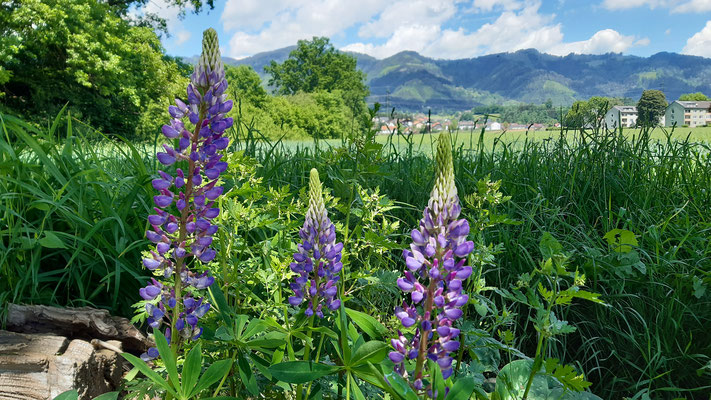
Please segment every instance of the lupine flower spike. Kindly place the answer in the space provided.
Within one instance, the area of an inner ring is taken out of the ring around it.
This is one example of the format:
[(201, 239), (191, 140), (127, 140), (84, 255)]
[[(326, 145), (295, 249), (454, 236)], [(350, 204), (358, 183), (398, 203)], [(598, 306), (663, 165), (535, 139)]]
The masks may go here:
[[(406, 264), (405, 276), (398, 279), (397, 284), (399, 288), (410, 295), (411, 302), (403, 302), (402, 307), (397, 307), (395, 313), (405, 328), (416, 326), (415, 335), (409, 338), (399, 331), (398, 337), (391, 340), (394, 351), (389, 352), (389, 357), (396, 365), (396, 371), (409, 381), (415, 391), (432, 396), (431, 387), (424, 387), (423, 380), (431, 377), (426, 371), (426, 359), (438, 362), (445, 380), (452, 374), (452, 352), (458, 351), (460, 344), (458, 338), (460, 330), (454, 327), (455, 321), (462, 316), (461, 306), (467, 304), (468, 296), (462, 292), (462, 282), (472, 274), (472, 268), (465, 265), (467, 256), (473, 250), (474, 242), (466, 240), (469, 232), (469, 225), (466, 219), (458, 219), (461, 209), (454, 178), (450, 135), (445, 133), (440, 135), (436, 156), (436, 173), (434, 187), (418, 228), (411, 232), (412, 243), (410, 249), (403, 252)], [(407, 370), (414, 364), (414, 369)]]
[[(145, 267), (161, 275), (163, 283), (153, 278), (151, 284), (140, 290), (140, 295), (147, 301), (148, 325), (158, 330), (164, 321), (168, 324), (164, 335), (175, 346), (182, 340), (197, 339), (203, 330), (196, 323), (211, 308), (207, 300), (198, 293), (212, 284), (214, 279), (206, 273), (197, 273), (190, 270), (187, 264), (207, 263), (214, 259), (216, 253), (211, 244), (218, 227), (211, 222), (221, 212), (214, 204), (224, 189), (217, 185), (220, 174), (228, 168), (219, 152), (227, 147), (230, 140), (222, 135), (234, 121), (225, 115), (232, 107), (232, 101), (226, 99), (227, 84), (215, 30), (209, 29), (204, 32), (202, 54), (187, 89), (187, 104), (178, 98), (168, 110), (172, 118), (171, 123), (162, 127), (162, 133), (174, 143), (163, 145), (165, 151), (157, 153), (158, 161), (165, 166), (178, 165), (174, 175), (159, 170), (160, 178), (152, 180), (152, 186), (160, 193), (154, 197), (155, 214), (148, 217), (151, 229), (146, 232), (146, 237), (156, 245), (150, 256), (142, 261)], [(158, 351), (153, 348), (141, 356), (145, 360), (157, 357)], [(193, 126), (186, 129), (186, 117)]]
[(316, 315), (323, 319), (323, 305), (332, 311), (339, 308), (341, 303), (337, 296), (337, 283), (339, 279), (339, 273), (343, 266), (341, 259), (342, 243), (335, 243), (336, 237), (335, 226), (330, 220), (324, 204), (321, 184), (317, 169), (312, 169), (310, 173), (309, 196), (309, 205), (304, 224), (298, 233), (303, 241), (298, 247), (298, 252), (294, 254), (294, 262), (290, 264), (291, 270), (298, 274), (291, 287), (295, 294), (287, 299), (292, 306), (299, 306), (304, 300), (308, 302), (304, 313), (308, 316)]

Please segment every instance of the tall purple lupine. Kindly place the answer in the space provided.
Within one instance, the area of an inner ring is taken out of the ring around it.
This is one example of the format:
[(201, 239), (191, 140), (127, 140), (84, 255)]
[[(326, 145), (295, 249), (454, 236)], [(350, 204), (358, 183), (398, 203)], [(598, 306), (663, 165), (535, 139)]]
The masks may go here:
[[(229, 139), (222, 134), (233, 124), (233, 119), (225, 116), (232, 107), (232, 101), (226, 99), (227, 82), (219, 50), (217, 35), (214, 29), (204, 31), (201, 57), (192, 75), (187, 90), (187, 104), (177, 98), (169, 108), (171, 123), (162, 127), (162, 133), (174, 143), (163, 145), (165, 151), (157, 153), (158, 162), (166, 166), (177, 164), (175, 176), (159, 170), (160, 178), (152, 180), (152, 185), (160, 193), (154, 197), (156, 214), (147, 217), (152, 228), (146, 232), (146, 237), (156, 245), (150, 256), (142, 261), (146, 268), (162, 274), (163, 283), (153, 278), (151, 284), (140, 290), (140, 295), (147, 301), (148, 325), (158, 330), (164, 321), (168, 324), (165, 333), (175, 352), (181, 340), (198, 339), (203, 329), (197, 326), (198, 321), (211, 307), (198, 291), (207, 288), (215, 280), (206, 273), (199, 273), (189, 270), (192, 263), (209, 263), (217, 253), (210, 247), (218, 227), (211, 222), (221, 212), (214, 203), (224, 189), (217, 185), (219, 176), (227, 167), (219, 152), (228, 146)], [(157, 357), (157, 349), (150, 349), (142, 358), (148, 359)], [(185, 117), (194, 126), (189, 130), (186, 126)]]
[[(395, 350), (389, 353), (389, 357), (396, 365), (396, 371), (411, 382), (412, 387), (419, 392), (426, 391), (431, 395), (431, 388), (423, 388), (423, 378), (431, 377), (425, 372), (427, 359), (437, 362), (445, 379), (452, 375), (452, 352), (458, 351), (460, 344), (457, 339), (460, 330), (453, 326), (456, 320), (462, 316), (461, 307), (468, 302), (468, 296), (462, 292), (462, 282), (472, 274), (472, 268), (465, 265), (467, 255), (473, 250), (474, 242), (466, 240), (469, 232), (469, 225), (466, 219), (458, 219), (461, 211), (454, 178), (450, 137), (447, 133), (440, 135), (437, 151), (435, 184), (418, 229), (411, 231), (412, 243), (410, 249), (403, 252), (406, 263), (405, 276), (397, 281), (398, 288), (410, 294), (411, 303), (403, 302), (403, 306), (395, 308), (396, 314), (404, 327), (416, 326), (414, 336), (408, 339), (401, 331), (391, 342)], [(414, 369), (407, 371), (414, 361)]]
[(309, 205), (304, 224), (298, 233), (303, 241), (298, 247), (298, 252), (293, 255), (295, 262), (290, 264), (291, 270), (299, 275), (291, 285), (294, 295), (287, 299), (292, 306), (299, 306), (306, 298), (308, 302), (305, 314), (310, 317), (315, 313), (318, 317), (323, 318), (323, 304), (330, 310), (337, 310), (340, 306), (340, 301), (337, 297), (337, 283), (340, 278), (338, 274), (342, 268), (341, 255), (343, 243), (335, 243), (336, 236), (335, 227), (330, 220), (324, 204), (321, 184), (317, 169), (312, 169), (310, 173), (309, 196)]

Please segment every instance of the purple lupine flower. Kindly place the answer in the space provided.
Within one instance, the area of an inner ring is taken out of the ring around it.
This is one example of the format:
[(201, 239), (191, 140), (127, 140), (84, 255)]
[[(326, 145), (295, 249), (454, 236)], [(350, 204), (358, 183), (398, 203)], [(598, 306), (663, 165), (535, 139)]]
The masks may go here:
[[(437, 362), (445, 379), (452, 375), (452, 353), (459, 349), (460, 344), (457, 339), (461, 330), (454, 327), (454, 322), (462, 316), (461, 307), (468, 302), (468, 296), (462, 292), (462, 282), (472, 274), (472, 268), (465, 265), (467, 256), (474, 248), (473, 242), (467, 240), (469, 225), (466, 219), (458, 219), (461, 209), (455, 184), (449, 133), (440, 135), (436, 157), (436, 171), (435, 184), (418, 229), (411, 231), (412, 243), (409, 250), (403, 252), (406, 265), (404, 276), (398, 279), (397, 284), (399, 288), (410, 295), (411, 302), (396, 308), (395, 313), (404, 327), (416, 326), (414, 336), (408, 339), (399, 331), (399, 337), (391, 342), (394, 349), (388, 356), (396, 366), (395, 370), (406, 378), (410, 378), (412, 387), (417, 391), (432, 390), (423, 386), (423, 380), (428, 381), (425, 363), (427, 359)], [(415, 363), (415, 370), (408, 371), (407, 367), (412, 359)]]
[(298, 251), (293, 257), (295, 262), (290, 264), (291, 270), (298, 274), (291, 288), (295, 294), (287, 299), (292, 306), (299, 306), (305, 299), (307, 303), (305, 314), (310, 317), (315, 314), (323, 319), (323, 306), (333, 311), (340, 307), (341, 302), (337, 297), (337, 283), (340, 278), (339, 273), (343, 266), (341, 259), (342, 243), (335, 243), (336, 237), (335, 227), (328, 217), (324, 204), (321, 184), (317, 169), (312, 169), (310, 173), (309, 196), (309, 205), (304, 224), (298, 233), (303, 241), (298, 247)]
[[(159, 171), (160, 177), (152, 181), (152, 185), (159, 193), (154, 199), (156, 213), (147, 218), (152, 228), (146, 232), (146, 237), (157, 246), (143, 262), (144, 266), (166, 278), (162, 283), (154, 280), (139, 293), (146, 301), (147, 323), (155, 329), (167, 322), (166, 337), (170, 340), (171, 332), (177, 332), (173, 340), (197, 339), (203, 330), (196, 323), (211, 308), (203, 297), (195, 298), (197, 291), (209, 287), (215, 280), (206, 273), (197, 273), (186, 268), (189, 261), (207, 263), (215, 258), (216, 252), (211, 246), (218, 227), (211, 222), (221, 213), (215, 202), (223, 192), (223, 187), (217, 186), (220, 174), (228, 168), (218, 151), (228, 147), (229, 139), (223, 135), (234, 121), (225, 115), (232, 108), (232, 101), (226, 99), (227, 84), (215, 30), (209, 29), (204, 32), (202, 55), (192, 75), (187, 90), (187, 104), (178, 98), (168, 111), (173, 120), (162, 127), (162, 132), (169, 141), (157, 155), (158, 161), (165, 166), (176, 164), (175, 177), (164, 171)], [(150, 350), (143, 355), (144, 359), (156, 358), (157, 352)], [(173, 204), (178, 212), (173, 214)]]

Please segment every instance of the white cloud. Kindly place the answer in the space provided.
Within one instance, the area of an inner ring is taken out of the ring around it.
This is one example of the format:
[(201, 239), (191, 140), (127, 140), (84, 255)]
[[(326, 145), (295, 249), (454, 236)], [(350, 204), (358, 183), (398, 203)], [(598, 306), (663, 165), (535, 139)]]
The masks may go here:
[(226, 2), (225, 7), (220, 19), (225, 30), (240, 29), (254, 29), (259, 28), (267, 22), (275, 18), (275, 11), (278, 13), (288, 12), (289, 0), (249, 0), (233, 1), (231, 0)]
[(617, 10), (635, 8), (647, 6), (651, 9), (660, 8), (669, 8), (671, 13), (691, 13), (711, 11), (711, 0), (603, 0), (602, 6), (610, 10)]
[(496, 8), (502, 8), (505, 10), (513, 10), (521, 8), (522, 6), (521, 2), (516, 0), (473, 0), (473, 6), (474, 10), (482, 12), (488, 12), (492, 11)]
[[(228, 55), (238, 58), (295, 44), (297, 40), (321, 36), (336, 38), (347, 30), (358, 33), (359, 40), (344, 46), (342, 50), (365, 53), (382, 59), (405, 50), (417, 51), (426, 56), (438, 58), (459, 58), (531, 48), (555, 54), (623, 52), (634, 46), (646, 46), (650, 40), (624, 35), (612, 29), (601, 30), (587, 40), (565, 43), (561, 24), (555, 22), (555, 14), (540, 13), (541, 0), (471, 0), (465, 3), (461, 0), (397, 0), (389, 3), (376, 0), (363, 0), (359, 2), (348, 0), (234, 0), (228, 0), (221, 18), (225, 29), (236, 31), (231, 37)], [(449, 23), (457, 20), (460, 14), (473, 11), (491, 13), (498, 16), (491, 22), (479, 26), (451, 28)]]
[[(186, 29), (180, 17), (180, 7), (174, 5), (165, 0), (151, 0), (142, 7), (131, 12), (132, 16), (148, 14), (154, 14), (166, 20), (168, 34), (174, 39), (164, 39), (164, 41), (172, 41), (174, 45), (179, 46), (187, 41), (191, 37), (191, 33)], [(186, 7), (186, 12), (192, 11), (192, 6), (188, 4)]]
[(602, 6), (610, 10), (616, 10), (634, 8), (645, 6), (647, 6), (652, 9), (659, 7), (664, 7), (668, 6), (669, 0), (603, 0)]
[(176, 45), (180, 46), (181, 45), (189, 40), (192, 34), (188, 31), (184, 30), (179, 32), (175, 35), (175, 41)]
[(405, 50), (410, 50), (423, 53), (426, 45), (435, 37), (439, 36), (441, 33), (439, 26), (433, 25), (426, 26), (421, 25), (400, 26), (385, 43), (381, 45), (375, 45), (368, 43), (356, 43), (346, 46), (341, 50), (365, 53), (371, 55), (377, 58), (384, 58)]
[(393, 3), (383, 10), (377, 18), (366, 23), (359, 29), (359, 36), (364, 38), (373, 37), (389, 37), (398, 30), (404, 27), (411, 26), (428, 26), (439, 25), (448, 20), (457, 12), (457, 6), (455, 1), (451, 0), (401, 0)]
[(359, 42), (345, 46), (344, 50), (366, 53), (379, 58), (387, 57), (404, 50), (415, 50), (426, 56), (437, 58), (466, 58), (485, 54), (534, 48), (540, 51), (558, 55), (565, 55), (572, 53), (600, 54), (610, 52), (623, 52), (634, 46), (643, 46), (649, 44), (649, 38), (638, 39), (633, 36), (626, 36), (610, 29), (602, 30), (596, 33), (588, 40), (568, 43), (564, 42), (560, 24), (554, 23), (554, 15), (539, 14), (540, 2), (535, 2), (517, 10), (503, 11), (495, 21), (483, 25), (473, 32), (461, 28), (455, 30), (442, 28), (440, 24), (418, 25), (409, 25), (398, 27), (384, 44), (377, 45)]
[(711, 0), (690, 0), (690, 1), (683, 3), (672, 9), (672, 13), (691, 13), (704, 12), (711, 11)]
[(588, 40), (559, 44), (551, 48), (549, 52), (556, 55), (566, 55), (571, 53), (582, 54), (602, 54), (610, 52), (621, 53), (634, 46), (644, 46), (649, 44), (649, 39), (645, 38), (637, 40), (634, 36), (625, 36), (614, 30), (610, 29), (606, 29), (597, 32)]
[[(357, 24), (365, 22), (388, 6), (377, 0), (365, 0), (357, 2), (346, 0), (321, 0), (315, 1), (303, 0), (285, 1), (277, 0), (273, 1), (267, 0), (270, 4), (264, 5), (264, 1), (259, 3), (261, 10), (251, 6), (256, 0), (248, 0), (244, 9), (242, 0), (228, 0), (221, 18), (225, 30), (239, 30), (230, 38), (229, 55), (236, 58), (242, 58), (260, 52), (279, 48), (295, 44), (297, 40), (311, 38), (315, 36), (327, 36), (332, 37)], [(251, 21), (243, 23), (246, 19)]]
[(683, 54), (693, 55), (707, 57), (711, 57), (711, 20), (706, 23), (704, 28), (688, 39), (682, 51)]

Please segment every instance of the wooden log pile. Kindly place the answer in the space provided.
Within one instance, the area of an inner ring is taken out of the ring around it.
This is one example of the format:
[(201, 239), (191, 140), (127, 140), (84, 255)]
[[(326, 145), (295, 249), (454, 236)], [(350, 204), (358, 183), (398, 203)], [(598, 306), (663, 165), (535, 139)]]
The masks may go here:
[(9, 304), (6, 324), (8, 331), (0, 330), (0, 400), (43, 400), (50, 399), (67, 390), (76, 389), (80, 395), (79, 399), (90, 399), (98, 395), (119, 388), (124, 362), (119, 353), (125, 350), (134, 353), (142, 353), (152, 343), (125, 318), (111, 317), (107, 311), (88, 308), (59, 308), (43, 306), (29, 306)]

